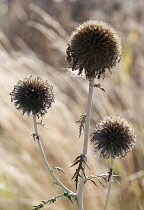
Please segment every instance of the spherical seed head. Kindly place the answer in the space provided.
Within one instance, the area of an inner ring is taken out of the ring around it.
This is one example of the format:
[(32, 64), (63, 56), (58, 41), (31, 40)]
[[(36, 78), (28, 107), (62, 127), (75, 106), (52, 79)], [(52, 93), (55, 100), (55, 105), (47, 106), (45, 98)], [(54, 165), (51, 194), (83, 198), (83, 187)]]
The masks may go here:
[(97, 77), (100, 78), (101, 74), (104, 74), (106, 69), (110, 69), (115, 66), (120, 61), (122, 48), (121, 45), (121, 41), (116, 32), (111, 26), (101, 21), (91, 21), (93, 20), (85, 22), (76, 29), (72, 34), (69, 40), (67, 51), (66, 50), (67, 56), (67, 60), (72, 70), (79, 70), (79, 75), (84, 71), (87, 78), (90, 79)]
[(27, 113), (28, 115), (33, 114), (39, 116), (37, 117), (42, 116), (46, 114), (48, 109), (51, 107), (52, 102), (54, 102), (54, 100), (53, 87), (49, 85), (47, 81), (43, 81), (42, 79), (38, 77), (36, 78), (32, 78), (32, 76), (30, 77), (23, 80), (25, 81), (21, 81), (21, 79), (15, 87), (14, 85), (14, 88), (11, 94), (11, 100), (14, 104), (15, 106), (18, 110), (22, 110), (22, 114), (23, 114)]
[(134, 131), (130, 123), (129, 123), (124, 119), (121, 118), (117, 116), (112, 116), (110, 117), (106, 117), (104, 120), (97, 124), (92, 137), (91, 142), (95, 144), (94, 145), (95, 152), (99, 151), (100, 152), (100, 156), (104, 158), (111, 158), (109, 157), (117, 158), (121, 158), (127, 155), (128, 152), (132, 150), (135, 145), (136, 141), (136, 136)]

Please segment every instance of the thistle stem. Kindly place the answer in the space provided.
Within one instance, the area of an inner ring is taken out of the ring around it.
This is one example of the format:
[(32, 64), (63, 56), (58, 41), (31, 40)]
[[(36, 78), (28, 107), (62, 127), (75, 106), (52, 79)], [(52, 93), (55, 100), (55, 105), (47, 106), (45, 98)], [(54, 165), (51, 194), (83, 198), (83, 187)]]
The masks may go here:
[[(94, 83), (94, 78), (93, 80), (89, 80), (89, 90), (87, 103), (86, 118), (85, 127), (84, 140), (83, 151), (83, 155), (86, 157), (87, 156), (88, 144), (89, 131), (90, 123), (91, 114), (92, 100), (93, 91)], [(84, 177), (82, 172), (81, 175), (81, 176), (78, 188), (77, 195), (78, 206), (78, 210), (84, 210), (83, 203), (83, 191), (85, 178)], [(83, 164), (84, 172), (85, 170), (85, 166), (87, 165)]]
[(110, 196), (111, 187), (113, 174), (114, 163), (114, 159), (115, 158), (111, 157), (111, 161), (110, 166), (111, 173), (108, 181), (109, 182), (108, 187), (107, 195), (105, 204), (104, 209), (104, 210), (108, 209), (107, 208)]
[(42, 201), (43, 202), (39, 205), (34, 207), (36, 207), (34, 210), (42, 208), (47, 204), (53, 203), (57, 201), (58, 198), (66, 196), (64, 197), (66, 197), (70, 199), (71, 201), (71, 196), (74, 196), (73, 194), (71, 195), (71, 193), (64, 192), (64, 193), (58, 195), (48, 200)]
[(41, 154), (44, 162), (45, 162), (45, 164), (50, 173), (58, 185), (62, 187), (65, 191), (74, 195), (76, 194), (70, 190), (64, 185), (63, 185), (59, 179), (57, 177), (53, 171), (53, 170), (50, 165), (45, 155), (42, 144), (40, 139), (39, 134), (38, 128), (36, 120), (36, 115), (33, 115), (33, 119), (35, 132), (36, 138), (39, 148)]

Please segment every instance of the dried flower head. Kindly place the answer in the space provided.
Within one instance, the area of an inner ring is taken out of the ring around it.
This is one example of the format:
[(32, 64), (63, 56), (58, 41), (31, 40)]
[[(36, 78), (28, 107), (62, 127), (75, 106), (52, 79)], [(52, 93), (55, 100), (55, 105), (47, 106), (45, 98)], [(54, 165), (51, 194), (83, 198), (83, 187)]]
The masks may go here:
[(97, 77), (100, 78), (100, 75), (105, 73), (105, 70), (108, 69), (110, 70), (113, 67), (120, 61), (122, 48), (120, 39), (117, 34), (115, 30), (109, 25), (101, 21), (91, 21), (93, 20), (82, 23), (75, 31), (74, 31), (70, 37), (67, 50), (67, 60), (72, 70), (79, 70), (79, 75), (84, 71), (87, 78), (89, 79)]
[(38, 116), (43, 116), (51, 106), (52, 102), (54, 102), (54, 100), (53, 87), (49, 85), (47, 81), (43, 81), (40, 77), (34, 78), (33, 79), (31, 75), (29, 78), (25, 78), (24, 81), (21, 81), (21, 79), (15, 87), (14, 85), (14, 88), (11, 94), (11, 101), (14, 102), (15, 107), (19, 110), (22, 110), (22, 114), (28, 113), (26, 114), (30, 115), (31, 113)]
[(112, 116), (110, 117), (106, 117), (104, 120), (97, 124), (92, 137), (91, 142), (95, 144), (94, 145), (95, 152), (99, 151), (100, 152), (100, 156), (104, 158), (108, 158), (112, 157), (117, 158), (121, 158), (127, 155), (128, 152), (132, 150), (135, 145), (136, 141), (136, 136), (134, 131), (130, 123), (129, 123), (124, 119), (121, 118), (117, 116)]

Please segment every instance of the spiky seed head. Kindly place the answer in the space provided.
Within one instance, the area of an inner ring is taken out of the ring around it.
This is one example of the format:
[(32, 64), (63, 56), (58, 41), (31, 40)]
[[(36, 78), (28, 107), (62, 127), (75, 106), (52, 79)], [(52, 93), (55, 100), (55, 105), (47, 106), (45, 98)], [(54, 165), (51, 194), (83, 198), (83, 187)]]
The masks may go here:
[(34, 78), (31, 75), (29, 78), (25, 78), (22, 82), (21, 79), (16, 86), (15, 84), (13, 91), (9, 94), (11, 95), (11, 100), (14, 104), (16, 108), (17, 109), (22, 111), (22, 115), (23, 114), (27, 113), (28, 115), (33, 114), (39, 116), (37, 117), (45, 115), (47, 113), (47, 109), (49, 109), (54, 101), (53, 87), (50, 85), (49, 85), (47, 81), (43, 81), (40, 77)]
[(67, 56), (67, 60), (72, 70), (79, 70), (79, 75), (84, 71), (85, 74), (88, 79), (91, 79), (96, 77), (100, 78), (101, 74), (104, 74), (106, 69), (110, 69), (115, 66), (119, 62), (121, 58), (121, 54), (122, 50), (121, 41), (116, 32), (110, 25), (101, 21), (94, 21), (90, 20), (90, 21), (85, 22), (78, 27), (72, 34), (69, 39), (67, 51), (66, 50)]
[(104, 120), (97, 124), (95, 129), (92, 135), (92, 137), (91, 141), (94, 145), (95, 152), (99, 151), (100, 152), (100, 156), (104, 158), (111, 158), (109, 157), (117, 158), (121, 158), (127, 155), (127, 153), (131, 151), (135, 145), (136, 141), (136, 137), (135, 132), (132, 127), (130, 123), (129, 123), (124, 119), (121, 118), (117, 116), (109, 116), (111, 117), (106, 117)]

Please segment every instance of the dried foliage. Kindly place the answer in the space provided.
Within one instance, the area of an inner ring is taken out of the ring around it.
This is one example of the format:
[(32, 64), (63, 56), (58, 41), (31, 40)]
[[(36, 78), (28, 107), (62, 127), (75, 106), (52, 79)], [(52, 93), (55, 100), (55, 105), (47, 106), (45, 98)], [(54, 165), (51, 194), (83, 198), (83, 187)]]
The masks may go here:
[(59, 170), (57, 171), (61, 172), (65, 174), (64, 170), (59, 167), (53, 167), (53, 170)]
[(82, 133), (83, 130), (84, 132), (85, 126), (86, 115), (83, 115), (79, 117), (81, 118), (77, 121), (75, 122), (79, 124), (80, 124), (79, 127), (79, 139)]
[(101, 90), (106, 93), (105, 89), (102, 87), (101, 88), (101, 84), (99, 83), (95, 84), (94, 87), (96, 87), (100, 89)]
[(90, 169), (86, 162), (86, 156), (82, 154), (78, 156), (74, 161), (74, 162), (71, 167), (76, 166), (74, 165), (78, 165), (78, 167), (75, 172), (72, 178), (73, 179), (74, 179), (76, 187), (76, 189), (77, 189), (79, 178), (79, 177), (84, 176), (86, 179), (86, 176), (83, 165), (84, 164)]

